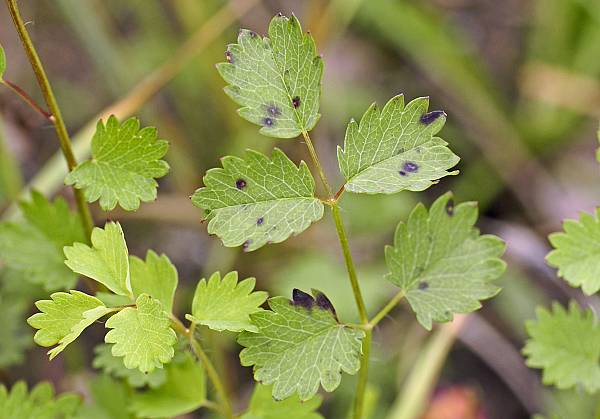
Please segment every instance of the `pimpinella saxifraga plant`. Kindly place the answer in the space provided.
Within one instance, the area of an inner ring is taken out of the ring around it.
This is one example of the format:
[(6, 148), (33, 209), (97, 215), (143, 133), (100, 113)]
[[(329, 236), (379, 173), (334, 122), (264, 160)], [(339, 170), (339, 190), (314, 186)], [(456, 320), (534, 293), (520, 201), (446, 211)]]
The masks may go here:
[[(365, 418), (365, 394), (373, 329), (402, 299), (406, 299), (420, 324), (429, 331), (435, 322), (450, 322), (455, 314), (474, 311), (500, 290), (493, 282), (504, 272), (504, 243), (495, 236), (481, 235), (475, 226), (478, 214), (475, 202), (455, 203), (451, 193), (442, 194), (429, 208), (419, 203), (405, 222), (398, 224), (393, 242), (384, 249), (389, 273), (383, 278), (397, 287), (397, 292), (375, 316), (369, 319), (339, 206), (345, 194), (389, 194), (427, 189), (444, 177), (457, 174), (458, 158), (438, 135), (447, 119), (444, 111), (430, 111), (428, 97), (406, 101), (403, 95), (393, 97), (382, 107), (372, 104), (359, 121), (350, 120), (337, 156), (344, 183), (336, 192), (328, 181), (309, 134), (318, 123), (323, 63), (311, 36), (303, 31), (297, 18), (278, 15), (272, 19), (266, 37), (241, 29), (236, 43), (227, 46), (226, 61), (216, 66), (227, 85), (224, 90), (239, 106), (238, 115), (259, 127), (260, 135), (305, 142), (311, 158), (311, 167), (303, 161), (296, 163), (278, 148), (266, 154), (249, 149), (243, 156), (224, 156), (219, 167), (208, 171), (192, 197), (193, 204), (203, 210), (208, 230), (226, 245), (250, 252), (301, 233), (326, 215), (332, 215), (355, 301), (359, 323), (350, 323), (338, 315), (330, 299), (323, 292), (297, 284), (292, 296), (270, 296), (254, 289), (261, 284), (253, 278), (239, 278), (237, 273), (215, 274), (199, 282), (184, 321), (173, 314), (173, 303), (178, 283), (178, 272), (167, 256), (149, 251), (144, 259), (130, 255), (121, 224), (111, 221), (102, 227), (86, 228), (86, 214), (71, 212), (61, 198), (51, 203), (38, 192), (22, 204), (24, 219), (0, 224), (0, 256), (8, 268), (24, 272), (29, 280), (55, 293), (35, 304), (39, 312), (29, 318), (37, 344), (48, 348), (51, 360), (101, 319), (106, 329), (105, 343), (97, 347), (93, 364), (105, 374), (94, 383), (92, 393), (97, 402), (110, 393), (112, 404), (122, 404), (129, 417), (169, 417), (208, 407), (227, 418), (319, 418), (320, 390), (334, 392), (346, 374), (358, 376), (354, 401), (349, 404), (352, 418)], [(87, 202), (98, 201), (104, 211), (119, 207), (130, 212), (156, 197), (157, 179), (167, 174), (169, 167), (163, 159), (168, 147), (153, 128), (142, 128), (136, 118), (121, 122), (113, 117), (98, 123), (89, 160), (71, 166), (65, 181)], [(257, 384), (246, 411), (237, 413), (216, 369), (198, 337), (201, 329), (238, 334), (241, 365), (252, 368)], [(96, 288), (94, 295), (71, 289), (78, 274)], [(79, 415), (96, 414), (106, 407), (100, 404), (81, 407)], [(317, 189), (314, 171), (323, 187)], [(6, 62), (1, 54), (0, 75)], [(25, 391), (15, 387), (11, 394)]]

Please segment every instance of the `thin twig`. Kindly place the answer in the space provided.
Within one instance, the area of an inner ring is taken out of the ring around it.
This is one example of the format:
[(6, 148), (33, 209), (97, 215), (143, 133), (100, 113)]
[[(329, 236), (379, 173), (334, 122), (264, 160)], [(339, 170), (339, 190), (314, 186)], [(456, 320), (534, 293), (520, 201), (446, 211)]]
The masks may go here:
[(46, 111), (38, 104), (35, 101), (31, 96), (20, 87), (6, 79), (0, 79), (0, 84), (4, 85), (17, 95), (32, 109), (46, 119), (54, 123), (55, 120), (51, 113)]

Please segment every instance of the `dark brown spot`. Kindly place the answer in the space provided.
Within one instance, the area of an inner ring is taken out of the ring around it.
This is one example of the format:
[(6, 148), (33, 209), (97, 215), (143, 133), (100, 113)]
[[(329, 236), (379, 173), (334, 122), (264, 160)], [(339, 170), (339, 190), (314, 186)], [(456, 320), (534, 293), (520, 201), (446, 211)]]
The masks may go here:
[(240, 178), (236, 180), (236, 188), (240, 190), (246, 187), (247, 185), (246, 181), (245, 180)]
[(244, 251), (248, 251), (249, 246), (252, 244), (252, 240), (250, 239), (247, 240), (243, 243), (242, 247)]
[(298, 108), (300, 105), (301, 101), (299, 96), (296, 96), (292, 98), (292, 103), (294, 108)]
[(292, 294), (292, 299), (291, 304), (295, 306), (300, 306), (305, 308), (309, 310), (315, 305), (315, 301), (313, 297), (309, 294), (302, 291), (298, 289), (294, 288)]
[(226, 59), (229, 63), (233, 63), (233, 56), (231, 52), (227, 50), (226, 52), (225, 50), (225, 55)]
[(407, 172), (413, 173), (418, 171), (419, 170), (419, 166), (417, 163), (410, 161), (405, 161), (403, 165), (403, 170)]
[(453, 199), (449, 199), (447, 203), (445, 208), (446, 212), (449, 216), (453, 216), (454, 212), (454, 203)]
[(424, 281), (421, 281), (418, 286), (418, 289), (423, 291), (427, 290), (429, 286), (428, 282)]
[(265, 218), (261, 217), (257, 219), (256, 223), (259, 227), (260, 226), (264, 223), (264, 219)]
[(425, 125), (428, 125), (432, 123), (440, 117), (446, 115), (444, 111), (437, 110), (439, 111), (434, 111), (427, 113), (423, 114), (420, 118), (420, 122)]

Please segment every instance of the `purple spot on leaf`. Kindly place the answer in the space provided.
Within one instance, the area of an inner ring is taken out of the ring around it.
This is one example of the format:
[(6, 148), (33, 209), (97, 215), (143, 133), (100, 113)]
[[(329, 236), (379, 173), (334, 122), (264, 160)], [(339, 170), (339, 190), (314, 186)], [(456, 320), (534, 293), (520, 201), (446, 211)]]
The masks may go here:
[(294, 108), (298, 108), (300, 105), (301, 101), (299, 96), (296, 96), (292, 98), (292, 104)]
[(274, 121), (273, 119), (269, 117), (265, 117), (262, 121), (263, 125), (269, 127), (273, 126), (274, 125)]
[(316, 305), (320, 308), (324, 310), (330, 311), (337, 320), (337, 315), (334, 306), (325, 294), (317, 290), (312, 289), (312, 292), (315, 297)]
[(250, 239), (246, 240), (243, 244), (242, 247), (244, 251), (248, 251), (250, 245), (252, 244), (252, 240)]
[(259, 227), (260, 226), (264, 223), (264, 219), (265, 218), (261, 217), (257, 219), (256, 223)]
[(272, 116), (275, 117), (281, 115), (281, 110), (274, 104), (270, 104), (266, 106), (267, 113)]
[(302, 291), (298, 289), (294, 288), (292, 294), (292, 299), (291, 304), (295, 306), (300, 306), (305, 308), (309, 310), (314, 306), (315, 302), (314, 298), (309, 294)]
[(400, 169), (399, 174), (402, 176), (406, 176), (407, 174), (405, 171), (401, 170)]
[(233, 61), (233, 56), (231, 52), (230, 51), (226, 51), (225, 54), (226, 59), (229, 63), (233, 63), (234, 59)]
[(418, 286), (418, 289), (422, 291), (426, 291), (427, 290), (429, 286), (428, 282), (424, 281), (421, 281)]
[(240, 190), (246, 187), (247, 184), (245, 180), (240, 178), (241, 179), (236, 180), (236, 188)]
[(440, 117), (445, 115), (445, 113), (446, 112), (437, 110), (438, 111), (434, 111), (427, 113), (423, 114), (420, 118), (420, 122), (425, 125), (428, 125), (432, 123)]
[(450, 199), (447, 203), (445, 208), (446, 212), (449, 216), (452, 216), (454, 213), (454, 203), (453, 199)]
[(413, 173), (418, 171), (419, 170), (419, 166), (417, 163), (409, 161), (406, 161), (403, 165), (403, 170), (406, 172)]

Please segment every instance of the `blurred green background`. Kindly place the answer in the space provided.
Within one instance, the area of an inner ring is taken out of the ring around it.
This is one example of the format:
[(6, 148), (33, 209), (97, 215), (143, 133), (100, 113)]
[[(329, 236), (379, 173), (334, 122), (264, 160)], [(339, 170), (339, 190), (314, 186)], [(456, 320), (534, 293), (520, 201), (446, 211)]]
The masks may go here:
[[(223, 84), (214, 67), (241, 26), (264, 34), (272, 14), (294, 12), (315, 38), (325, 65), (320, 123), (312, 135), (328, 175), (335, 185), (341, 184), (335, 152), (350, 117), (359, 118), (373, 100), (381, 104), (400, 92), (407, 97), (431, 96), (431, 109), (445, 109), (449, 119), (441, 135), (461, 158), (459, 176), (446, 178), (423, 194), (405, 192), (390, 196), (358, 196), (346, 193), (341, 203), (368, 308), (374, 314), (394, 292), (384, 280), (383, 246), (390, 243), (396, 225), (418, 201), (428, 203), (447, 190), (453, 190), (458, 201), (475, 200), (480, 203), (482, 231), (496, 234), (507, 240), (509, 269), (502, 280), (503, 292), (460, 324), (425, 334), (405, 304), (376, 329), (371, 376), (372, 418), (442, 419), (525, 418), (540, 412), (566, 419), (591, 418), (595, 402), (583, 393), (550, 391), (541, 386), (537, 372), (526, 368), (519, 353), (524, 339), (524, 321), (532, 317), (536, 305), (551, 301), (585, 300), (580, 292), (563, 284), (545, 264), (548, 233), (560, 229), (561, 220), (592, 209), (600, 200), (595, 152), (600, 102), (600, 2), (583, 0), (209, 0), (21, 0), (22, 11), (52, 83), (80, 156), (84, 155), (99, 114), (138, 115), (144, 125), (154, 125), (171, 145), (167, 158), (173, 170), (161, 180), (158, 199), (134, 213), (93, 211), (98, 224), (113, 218), (122, 222), (131, 253), (142, 256), (149, 248), (168, 254), (181, 273), (176, 310), (186, 313), (197, 280), (215, 271), (238, 270), (242, 277), (255, 276), (260, 289), (287, 296), (294, 287), (317, 287), (329, 295), (344, 320), (355, 321), (354, 303), (332, 223), (327, 218), (299, 236), (249, 254), (222, 247), (218, 239), (207, 235), (201, 212), (188, 200), (207, 169), (219, 165), (219, 157), (228, 154), (240, 155), (246, 147), (268, 152), (276, 144), (296, 161), (310, 159), (300, 141), (276, 140), (258, 135), (257, 128), (237, 117), (235, 104), (222, 93)], [(101, 333), (88, 333), (50, 364), (43, 348), (33, 347), (32, 332), (24, 320), (33, 310), (32, 302), (46, 293), (11, 273), (0, 271), (0, 380), (8, 385), (21, 378), (31, 383), (49, 379), (61, 390), (76, 390), (91, 400), (97, 373), (91, 366), (92, 347), (101, 341)], [(71, 199), (71, 191), (61, 185), (67, 168), (56, 154), (59, 146), (51, 126), (5, 89), (0, 91), (0, 211), (15, 217), (13, 204), (25, 185), (31, 184), (48, 196), (60, 193)], [(203, 336), (240, 408), (244, 406), (252, 389), (251, 371), (238, 366), (238, 347), (231, 336)], [(6, 78), (42, 100), (4, 5), (0, 7), (0, 38), (9, 62)], [(354, 377), (345, 376), (342, 387), (332, 395), (326, 394), (322, 411), (326, 418), (345, 418), (353, 391)], [(211, 417), (201, 410), (187, 417)], [(598, 301), (589, 298), (584, 302), (598, 308)]]

